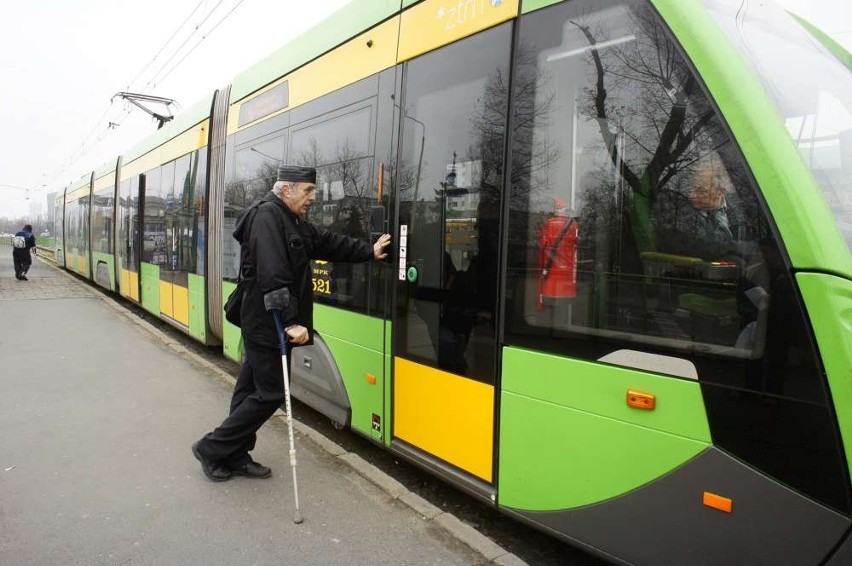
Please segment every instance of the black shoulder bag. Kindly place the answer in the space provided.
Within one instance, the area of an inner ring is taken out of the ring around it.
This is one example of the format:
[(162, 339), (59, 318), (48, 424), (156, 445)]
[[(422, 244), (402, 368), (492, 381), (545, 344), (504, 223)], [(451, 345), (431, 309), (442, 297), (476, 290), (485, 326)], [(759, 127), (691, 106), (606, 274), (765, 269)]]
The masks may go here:
[(236, 286), (229, 296), (224, 305), (225, 319), (234, 326), (241, 327), (241, 308), (244, 291), (243, 279), (240, 276)]

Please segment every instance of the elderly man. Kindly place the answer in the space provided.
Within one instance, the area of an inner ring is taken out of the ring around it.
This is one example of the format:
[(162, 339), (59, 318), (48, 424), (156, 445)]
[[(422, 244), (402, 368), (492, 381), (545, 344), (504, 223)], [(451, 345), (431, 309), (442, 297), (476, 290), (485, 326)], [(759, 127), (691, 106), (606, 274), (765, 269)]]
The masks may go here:
[(241, 244), (241, 273), (245, 287), (241, 313), (241, 328), (245, 352), (245, 358), (232, 397), (229, 416), (218, 427), (192, 446), (193, 455), (201, 462), (203, 472), (212, 481), (225, 481), (234, 475), (265, 479), (271, 475), (271, 469), (254, 461), (249, 454), (255, 445), (257, 431), (273, 414), (283, 401), (285, 396), (278, 336), (271, 310), (280, 310), (289, 340), (297, 346), (310, 343), (313, 311), (310, 259), (318, 259), (336, 262), (359, 262), (386, 258), (385, 248), (391, 240), (388, 234), (381, 235), (374, 244), (328, 231), (307, 221), (305, 216), (315, 197), (316, 172), (314, 168), (283, 166), (278, 169), (278, 180), (257, 206), (247, 210), (238, 220), (234, 236)]

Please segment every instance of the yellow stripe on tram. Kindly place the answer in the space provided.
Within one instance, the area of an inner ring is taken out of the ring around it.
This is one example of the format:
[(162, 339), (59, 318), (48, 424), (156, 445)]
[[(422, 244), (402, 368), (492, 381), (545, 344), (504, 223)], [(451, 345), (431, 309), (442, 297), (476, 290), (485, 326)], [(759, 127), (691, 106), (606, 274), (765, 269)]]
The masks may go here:
[(394, 435), (399, 438), (440, 458), (488, 482), (492, 481), (494, 391), (493, 386), (465, 378), (400, 358), (395, 358), (394, 399)]
[(188, 289), (178, 285), (173, 285), (172, 290), (173, 313), (172, 318), (177, 321), (189, 327), (189, 312)]
[(164, 281), (159, 281), (160, 312), (174, 319), (173, 315), (172, 284)]
[(398, 55), (398, 61), (402, 62), (515, 17), (518, 12), (519, 0), (503, 0), (499, 3), (488, 0), (427, 0), (403, 12)]

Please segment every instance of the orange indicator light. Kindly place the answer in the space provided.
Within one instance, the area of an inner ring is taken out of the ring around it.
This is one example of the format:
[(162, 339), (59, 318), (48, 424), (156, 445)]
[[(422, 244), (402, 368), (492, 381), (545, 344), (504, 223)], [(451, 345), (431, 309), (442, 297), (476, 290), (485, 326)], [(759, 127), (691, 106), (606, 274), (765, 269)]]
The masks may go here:
[(655, 396), (652, 394), (642, 392), (634, 390), (628, 390), (626, 398), (627, 405), (630, 407), (645, 410), (655, 410)]
[(732, 513), (732, 499), (726, 498), (719, 495), (708, 492), (703, 492), (703, 501), (704, 505), (727, 513)]
[(376, 379), (375, 375), (370, 374), (366, 374), (366, 382), (372, 385), (375, 385), (377, 380)]

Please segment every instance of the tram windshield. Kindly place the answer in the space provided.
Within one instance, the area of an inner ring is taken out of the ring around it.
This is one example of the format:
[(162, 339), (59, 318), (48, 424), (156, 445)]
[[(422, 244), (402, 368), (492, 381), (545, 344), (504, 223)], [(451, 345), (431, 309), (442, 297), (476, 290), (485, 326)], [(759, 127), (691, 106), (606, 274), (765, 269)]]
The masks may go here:
[(848, 246), (852, 251), (852, 72), (801, 25), (781, 8), (770, 3), (743, 3), (738, 0), (704, 0), (707, 7), (755, 72), (776, 108), (784, 119), (787, 129), (821, 189)]

